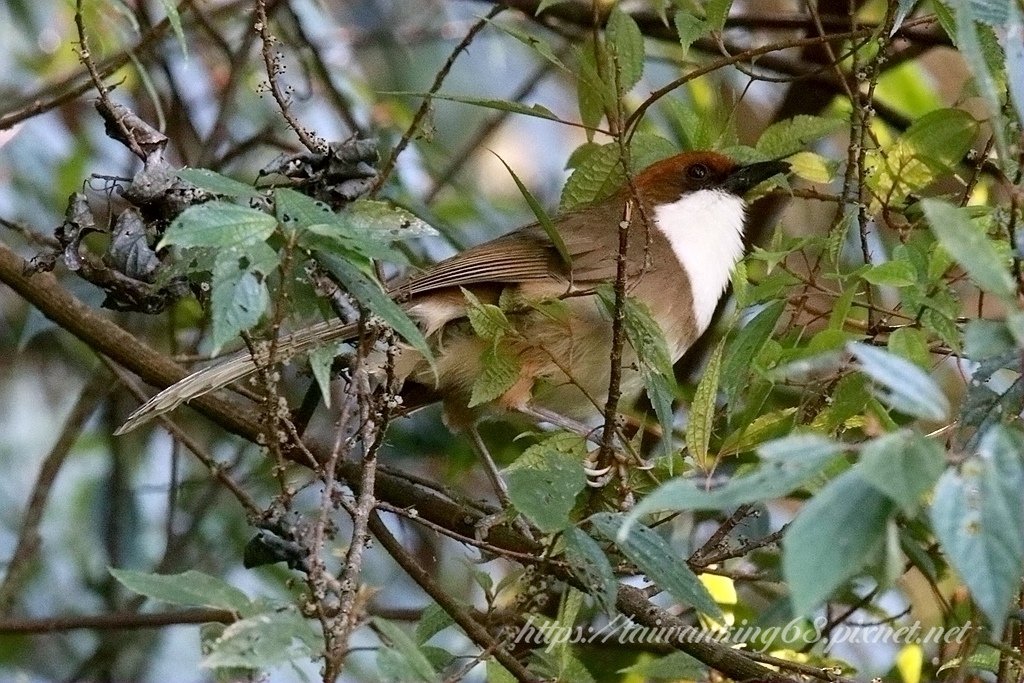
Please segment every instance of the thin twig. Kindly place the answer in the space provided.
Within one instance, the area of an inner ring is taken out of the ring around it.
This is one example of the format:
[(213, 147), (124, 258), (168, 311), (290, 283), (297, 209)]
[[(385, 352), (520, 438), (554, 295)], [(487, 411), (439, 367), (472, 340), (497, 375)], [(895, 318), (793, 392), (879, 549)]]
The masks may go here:
[(374, 196), (378, 193), (390, 176), (395, 166), (398, 156), (402, 153), (418, 130), (423, 120), (429, 112), (432, 102), (432, 96), (439, 91), (452, 68), (457, 57), (464, 52), (488, 22), (502, 12), (505, 8), (499, 5), (491, 9), (486, 16), (474, 23), (454, 49), (436, 75), (432, 85), (412, 120), (409, 126), (382, 166), (376, 180), (370, 190), (369, 196)]

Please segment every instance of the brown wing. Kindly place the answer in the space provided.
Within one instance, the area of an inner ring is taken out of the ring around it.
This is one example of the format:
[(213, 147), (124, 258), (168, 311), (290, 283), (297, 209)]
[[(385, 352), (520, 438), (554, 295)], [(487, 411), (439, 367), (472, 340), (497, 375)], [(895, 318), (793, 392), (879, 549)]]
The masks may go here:
[(577, 282), (613, 279), (615, 271), (614, 251), (603, 248), (607, 241), (595, 239), (597, 230), (606, 230), (617, 225), (616, 208), (610, 204), (607, 217), (603, 215), (602, 207), (592, 207), (584, 213), (573, 213), (561, 217), (562, 236), (572, 263), (572, 274), (554, 245), (541, 226), (533, 224), (459, 253), (392, 287), (391, 292), (397, 297), (408, 297), (435, 290), (483, 284), (509, 284), (552, 279)]

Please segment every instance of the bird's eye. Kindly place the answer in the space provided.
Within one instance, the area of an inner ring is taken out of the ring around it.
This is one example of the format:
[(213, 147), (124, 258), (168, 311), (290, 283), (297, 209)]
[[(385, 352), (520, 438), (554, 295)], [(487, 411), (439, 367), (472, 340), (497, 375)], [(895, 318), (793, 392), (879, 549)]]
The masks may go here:
[(687, 174), (690, 179), (695, 180), (704, 180), (710, 173), (708, 166), (702, 163), (691, 164), (687, 169)]

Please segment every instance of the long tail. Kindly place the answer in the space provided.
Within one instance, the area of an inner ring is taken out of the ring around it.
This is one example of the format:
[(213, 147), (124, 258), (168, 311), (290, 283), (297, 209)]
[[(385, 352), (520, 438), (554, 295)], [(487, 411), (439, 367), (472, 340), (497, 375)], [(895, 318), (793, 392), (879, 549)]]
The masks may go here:
[[(115, 435), (124, 434), (157, 417), (173, 410), (183, 403), (226, 386), (255, 372), (260, 365), (247, 350), (236, 354), (221, 362), (198, 371), (158, 393), (132, 413), (123, 425), (116, 430)], [(281, 338), (277, 346), (277, 357), (286, 358), (334, 341), (350, 339), (356, 335), (357, 328), (356, 324), (345, 324), (337, 319), (316, 324)]]

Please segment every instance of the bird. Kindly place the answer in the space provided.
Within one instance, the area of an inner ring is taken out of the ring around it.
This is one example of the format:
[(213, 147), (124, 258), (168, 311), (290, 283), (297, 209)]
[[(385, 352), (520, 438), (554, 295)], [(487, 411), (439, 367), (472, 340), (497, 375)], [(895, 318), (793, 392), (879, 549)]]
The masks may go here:
[[(480, 448), (484, 447), (475, 428), (480, 420), (515, 412), (552, 425), (576, 425), (601, 414), (609, 389), (614, 324), (599, 291), (616, 281), (621, 223), (629, 221), (625, 254), (625, 293), (645, 306), (660, 327), (672, 362), (679, 360), (709, 326), (737, 264), (745, 254), (746, 195), (755, 185), (790, 170), (785, 160), (771, 160), (744, 164), (715, 151), (684, 151), (644, 168), (612, 196), (552, 217), (548, 226), (536, 222), (468, 249), (386, 287), (389, 294), (419, 326), (432, 348), (433, 363), (409, 346), (402, 345), (394, 362), (393, 375), (402, 382), (407, 409), (441, 400), (447, 426), (454, 432), (467, 431)], [(267, 363), (245, 351), (197, 372), (162, 391), (133, 412), (116, 433), (122, 435), (186, 402), (246, 377)], [(483, 356), (495, 341), (477, 337), (468, 319), (471, 305), (511, 303), (526, 302), (506, 312), (513, 331), (500, 339), (506, 353), (517, 360), (518, 373), (500, 396), (473, 407), (471, 389), (484, 368)], [(278, 358), (287, 358), (333, 342), (354, 340), (358, 325), (330, 319), (281, 337), (277, 345)], [(644, 389), (635, 351), (626, 344), (623, 348), (620, 394), (622, 402), (635, 400)], [(485, 458), (492, 481), (497, 477), (492, 460)], [(546, 308), (534, 303), (558, 301), (558, 307)]]

